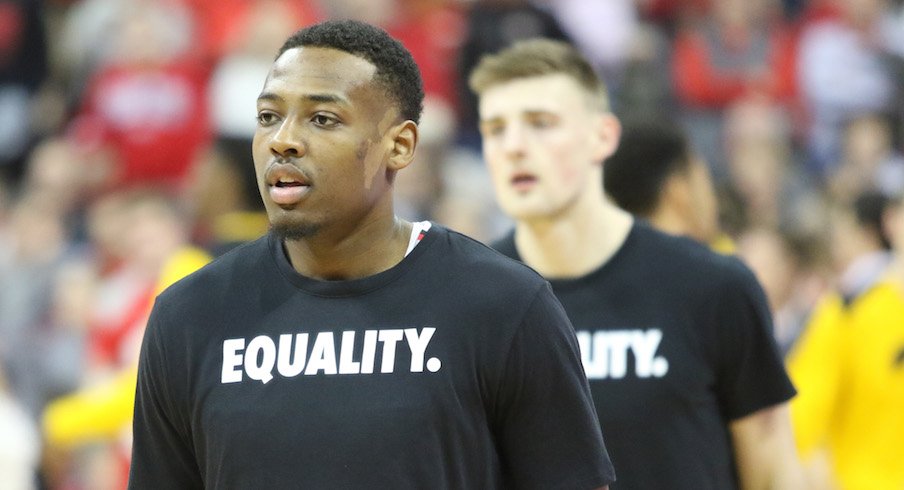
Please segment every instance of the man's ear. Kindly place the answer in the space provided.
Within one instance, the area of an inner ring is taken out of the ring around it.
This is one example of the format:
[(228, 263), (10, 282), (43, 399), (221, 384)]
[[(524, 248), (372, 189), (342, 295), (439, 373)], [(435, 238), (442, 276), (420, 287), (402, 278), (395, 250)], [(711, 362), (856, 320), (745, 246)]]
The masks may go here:
[(395, 171), (407, 167), (413, 160), (419, 137), (417, 124), (410, 120), (407, 120), (391, 128), (390, 133), (392, 140), (387, 166), (388, 170)]
[(594, 148), (594, 161), (601, 162), (610, 157), (616, 150), (620, 140), (622, 129), (620, 122), (615, 116), (607, 112), (596, 115), (594, 123), (595, 130), (593, 135), (595, 143)]

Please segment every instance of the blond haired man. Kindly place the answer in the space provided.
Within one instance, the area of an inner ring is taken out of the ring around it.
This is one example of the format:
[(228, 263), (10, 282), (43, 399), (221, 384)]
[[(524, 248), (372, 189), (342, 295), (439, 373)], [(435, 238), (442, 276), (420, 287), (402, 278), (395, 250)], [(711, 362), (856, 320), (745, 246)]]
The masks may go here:
[(484, 58), (471, 75), (470, 86), (478, 95), (483, 151), (501, 208), (515, 220), (515, 229), (494, 247), (532, 267), (548, 279), (575, 326), (597, 411), (618, 477), (612, 489), (717, 489), (800, 488), (800, 477), (786, 405), (794, 393), (771, 335), (770, 313), (761, 289), (750, 271), (736, 259), (718, 255), (690, 239), (666, 235), (635, 219), (606, 200), (602, 184), (602, 162), (617, 149), (621, 123), (609, 112), (606, 89), (584, 58), (568, 44), (545, 40), (529, 40)]

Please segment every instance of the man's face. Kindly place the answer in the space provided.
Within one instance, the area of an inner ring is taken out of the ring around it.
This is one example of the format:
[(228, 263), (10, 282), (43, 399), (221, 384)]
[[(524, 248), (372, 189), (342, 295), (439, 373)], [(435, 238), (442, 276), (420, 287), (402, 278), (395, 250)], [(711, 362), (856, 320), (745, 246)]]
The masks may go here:
[(613, 150), (615, 135), (608, 137), (601, 122), (605, 114), (592, 108), (587, 93), (567, 75), (556, 74), (515, 80), (489, 87), (480, 97), (480, 129), (483, 139), (483, 156), (489, 167), (499, 204), (506, 213), (517, 219), (552, 218), (567, 210), (587, 192), (595, 188), (601, 195), (602, 183), (599, 177), (601, 161)]
[(273, 229), (284, 238), (295, 239), (311, 236), (327, 226), (354, 228), (364, 222), (379, 203), (389, 198), (390, 176), (387, 170), (387, 158), (393, 146), (390, 130), (399, 118), (397, 109), (373, 79), (376, 68), (370, 62), (346, 52), (324, 48), (302, 47), (288, 50), (274, 62), (257, 103), (257, 127), (253, 141), (253, 157), (260, 191)]
[(687, 177), (689, 181), (692, 212), (689, 222), (691, 235), (695, 238), (705, 243), (710, 243), (717, 237), (719, 229), (718, 220), (718, 203), (710, 172), (706, 162), (699, 157), (695, 157), (688, 169)]

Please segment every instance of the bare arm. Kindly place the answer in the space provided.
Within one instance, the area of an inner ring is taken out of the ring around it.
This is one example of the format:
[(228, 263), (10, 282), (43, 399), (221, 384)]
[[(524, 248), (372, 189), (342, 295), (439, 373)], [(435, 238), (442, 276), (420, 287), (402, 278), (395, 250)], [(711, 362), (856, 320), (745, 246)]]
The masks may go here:
[(763, 409), (730, 423), (730, 429), (732, 436), (741, 488), (745, 490), (777, 490), (805, 488), (805, 481), (793, 438), (787, 402)]

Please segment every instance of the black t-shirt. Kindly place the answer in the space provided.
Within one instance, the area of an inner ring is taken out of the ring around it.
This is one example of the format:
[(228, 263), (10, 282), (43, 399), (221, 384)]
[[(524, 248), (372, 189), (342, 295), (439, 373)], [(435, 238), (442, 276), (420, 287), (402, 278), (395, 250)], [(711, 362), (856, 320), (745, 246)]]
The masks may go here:
[[(738, 486), (728, 422), (789, 399), (795, 394), (771, 334), (771, 317), (763, 292), (751, 272), (735, 258), (720, 255), (689, 239), (670, 236), (637, 222), (616, 254), (598, 269), (578, 279), (549, 281), (576, 328), (585, 367), (609, 452), (619, 477), (611, 489), (732, 489)], [(518, 260), (512, 233), (494, 246), (500, 251)]]
[(359, 280), (320, 281), (300, 276), (290, 265), (279, 241), (270, 235), (234, 250), (165, 291), (157, 300), (144, 339), (139, 366), (130, 488), (595, 488), (614, 480), (570, 323), (546, 281), (526, 267), (462, 235), (434, 226), (402, 262), (387, 271)]

